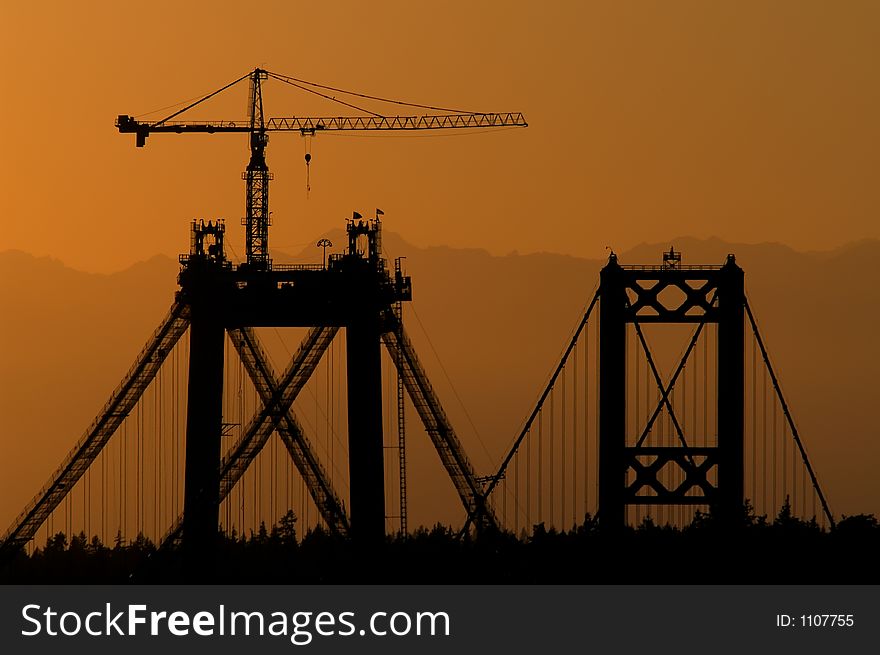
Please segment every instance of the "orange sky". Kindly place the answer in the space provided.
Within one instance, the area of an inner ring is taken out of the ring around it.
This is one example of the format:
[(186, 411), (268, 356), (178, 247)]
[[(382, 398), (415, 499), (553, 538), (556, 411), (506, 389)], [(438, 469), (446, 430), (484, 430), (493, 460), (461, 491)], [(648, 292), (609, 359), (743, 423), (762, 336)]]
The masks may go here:
[[(801, 249), (819, 249), (867, 236), (877, 237), (880, 89), (876, 64), (880, 47), (880, 4), (875, 2), (751, 1), (482, 2), (459, 6), (405, 2), (260, 3), (258, 12), (245, 3), (171, 2), (125, 3), (97, 0), (87, 7), (65, 2), (7, 3), (0, 26), (4, 88), (0, 109), (0, 177), (2, 184), (0, 250), (14, 248), (55, 257), (84, 270), (111, 271), (160, 252), (172, 255), (188, 248), (187, 222), (195, 216), (228, 218), (235, 228), (229, 242), (242, 255), (244, 135), (154, 135), (142, 151), (112, 127), (117, 113), (141, 114), (210, 91), (256, 67), (378, 95), (479, 111), (523, 110), (531, 128), (468, 136), (358, 138), (323, 135), (312, 144), (312, 194), (306, 199), (303, 139), (295, 135), (273, 135), (267, 156), (276, 178), (271, 196), (274, 224), (269, 245), (294, 252), (352, 212), (384, 208), (388, 227), (414, 243), (480, 247), (498, 253), (547, 250), (601, 258), (607, 243), (620, 251), (636, 243), (689, 235), (749, 242), (780, 241)], [(268, 116), (338, 112), (274, 81), (265, 87)], [(245, 117), (245, 85), (203, 113), (203, 118), (240, 119)]]

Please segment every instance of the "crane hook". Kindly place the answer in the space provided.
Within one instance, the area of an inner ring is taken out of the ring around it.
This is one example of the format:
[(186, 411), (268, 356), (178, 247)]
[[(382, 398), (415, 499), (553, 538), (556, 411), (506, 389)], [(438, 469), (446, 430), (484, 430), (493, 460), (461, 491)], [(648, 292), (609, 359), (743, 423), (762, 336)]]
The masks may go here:
[(310, 151), (310, 137), (306, 137), (306, 152), (304, 157), (307, 169), (307, 199), (309, 198), (310, 190), (310, 163), (312, 157)]

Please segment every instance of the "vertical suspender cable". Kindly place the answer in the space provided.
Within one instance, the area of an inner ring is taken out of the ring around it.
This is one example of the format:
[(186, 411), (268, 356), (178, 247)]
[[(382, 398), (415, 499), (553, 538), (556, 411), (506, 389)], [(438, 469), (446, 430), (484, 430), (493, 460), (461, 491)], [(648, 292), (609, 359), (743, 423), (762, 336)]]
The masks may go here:
[(526, 528), (528, 531), (531, 527), (531, 486), (532, 482), (531, 465), (531, 446), (532, 442), (531, 435), (531, 430), (529, 429), (526, 441), (526, 478)]
[(90, 536), (91, 532), (90, 520), (91, 490), (90, 477), (91, 479), (91, 467), (86, 472), (83, 493), (84, 530), (87, 540)]
[[(599, 328), (600, 320), (596, 320), (596, 335), (595, 358), (596, 402), (594, 415), (595, 419), (595, 432), (596, 438), (595, 443), (598, 454), (599, 442), (601, 437), (600, 432), (599, 390), (600, 368), (600, 332)], [(593, 460), (595, 487), (595, 495), (598, 503), (599, 469), (599, 458), (597, 455)], [(600, 304), (599, 311), (601, 317), (602, 308)]]
[(519, 462), (520, 458), (520, 454), (518, 452), (514, 459), (514, 482), (513, 486), (514, 490), (514, 504), (515, 508), (514, 515), (514, 533), (518, 538), (519, 532), (519, 505), (517, 501), (520, 496)]
[[(262, 513), (262, 467), (263, 461), (262, 452), (256, 455), (256, 460), (254, 464), (255, 473), (254, 478), (253, 519), (253, 530), (254, 534), (258, 533), (260, 525), (260, 517)], [(251, 403), (251, 415), (255, 415), (258, 410), (258, 401), (256, 397), (256, 390), (252, 384)]]
[[(158, 484), (158, 491), (159, 518), (158, 525), (160, 529), (162, 525), (163, 511), (165, 503), (166, 486), (163, 474), (164, 465), (165, 449), (162, 448), (164, 435), (165, 408), (164, 405), (164, 387), (162, 381), (164, 374), (164, 365), (159, 372), (155, 383), (158, 384), (159, 407), (158, 411), (159, 421), (159, 426), (157, 435), (159, 467)], [(156, 537), (158, 543), (162, 533), (157, 530)]]
[(698, 408), (698, 388), (699, 364), (698, 349), (694, 348), (694, 361), (692, 377), (692, 428), (694, 432), (694, 444), (700, 443), (697, 437), (698, 431), (698, 416), (697, 412)]
[[(555, 421), (554, 401), (555, 393), (555, 386), (550, 395), (549, 430), (548, 449), (549, 450), (548, 457), (549, 468), (548, 472), (549, 492), (549, 512), (548, 525), (554, 526), (555, 509), (554, 505), (555, 495), (554, 491), (555, 483), (554, 461)], [(564, 376), (564, 367), (562, 374)]]
[(136, 531), (135, 537), (141, 533), (141, 518), (142, 514), (141, 509), (141, 481), (142, 477), (141, 473), (142, 451), (142, 408), (143, 398), (137, 402), (136, 425), (136, 455), (135, 459), (136, 477), (136, 486), (135, 490), (136, 494), (136, 523), (135, 527)]
[(513, 483), (512, 499), (514, 508), (513, 515), (513, 529), (515, 536), (519, 537), (521, 514), (524, 519), (524, 501), (526, 494), (522, 483), (521, 472), (521, 464), (520, 460), (523, 459), (523, 454), (519, 451), (514, 460)]
[(578, 518), (577, 506), (578, 490), (577, 478), (578, 456), (577, 450), (578, 434), (577, 430), (578, 404), (579, 399), (577, 386), (578, 366), (578, 348), (576, 343), (573, 351), (572, 390), (572, 522), (576, 527)]
[(71, 498), (72, 494), (70, 491), (65, 497), (65, 530), (68, 540), (72, 537), (71, 527)]
[(106, 447), (101, 451), (100, 458), (101, 481), (100, 488), (100, 532), (99, 537), (103, 543), (106, 541), (106, 531), (105, 527), (106, 521), (106, 498), (107, 494), (106, 473)]
[(790, 491), (791, 487), (788, 486), (788, 428), (784, 421), (782, 424), (782, 497), (786, 499), (791, 507), (793, 504)]
[(583, 456), (584, 474), (584, 517), (590, 509), (589, 499), (590, 483), (591, 478), (589, 469), (590, 461), (590, 434), (591, 430), (590, 417), (590, 383), (589, 351), (590, 341), (588, 330), (584, 338), (584, 407), (584, 452)]
[(127, 489), (128, 485), (128, 416), (123, 421), (123, 431), (120, 458), (120, 474), (121, 500), (119, 508), (119, 528), (124, 538), (128, 539), (127, 525), (128, 511)]
[(543, 409), (538, 415), (538, 436), (537, 443), (538, 447), (537, 466), (537, 522), (540, 524), (543, 520), (543, 504), (542, 500), (543, 488), (543, 441), (542, 437)]
[(158, 523), (159, 497), (159, 489), (158, 485), (160, 460), (159, 453), (159, 407), (158, 390), (154, 381), (153, 385), (153, 427), (152, 431), (153, 437), (153, 452), (154, 464), (152, 468), (153, 478), (153, 535), (157, 542), (160, 537)]
[(778, 469), (777, 465), (778, 455), (777, 424), (777, 407), (776, 403), (772, 403), (771, 435), (772, 441), (772, 467), (771, 465), (773, 487), (772, 496), (772, 510), (775, 515), (778, 510), (777, 498), (778, 476)]
[(565, 383), (566, 375), (564, 368), (560, 381), (561, 401), (560, 440), (560, 475), (561, 479), (560, 490), (560, 531), (565, 532), (566, 514), (566, 409), (566, 397), (565, 399), (566, 387)]
[(704, 375), (703, 386), (704, 391), (703, 416), (703, 446), (707, 446), (708, 442), (709, 432), (708, 427), (709, 385), (708, 387), (709, 377), (708, 369), (709, 363), (709, 356), (708, 358), (710, 333), (708, 329), (703, 343), (704, 347), (703, 358), (703, 371)]
[(503, 476), (507, 467), (526, 435), (530, 431), (531, 425), (542, 409), (544, 401), (551, 392), (560, 373), (570, 353), (587, 323), (590, 315), (600, 296), (597, 288), (561, 359), (544, 390), (537, 404), (504, 459), (502, 463), (483, 493), (483, 497), (487, 498)]
[(752, 437), (751, 441), (752, 449), (752, 501), (755, 511), (757, 511), (756, 503), (757, 499), (757, 378), (757, 347), (754, 339), (752, 339), (752, 373), (751, 377), (752, 385), (752, 401), (751, 405), (752, 421)]
[(763, 470), (762, 475), (762, 495), (763, 513), (768, 514), (773, 511), (772, 506), (769, 513), (767, 509), (767, 473), (768, 463), (767, 440), (768, 433), (767, 418), (767, 372), (765, 367), (762, 377), (762, 466)]
[(502, 490), (501, 488), (502, 496), (502, 529), (507, 529), (507, 486), (506, 477), (501, 482)]

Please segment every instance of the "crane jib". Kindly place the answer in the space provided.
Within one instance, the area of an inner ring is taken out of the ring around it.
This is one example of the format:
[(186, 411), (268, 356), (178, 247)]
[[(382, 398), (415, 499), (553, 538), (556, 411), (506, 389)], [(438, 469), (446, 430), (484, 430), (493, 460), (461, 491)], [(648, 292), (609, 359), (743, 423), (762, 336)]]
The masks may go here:
[[(514, 127), (524, 127), (528, 125), (521, 112), (508, 113), (460, 114), (380, 117), (376, 116), (300, 117), (270, 118), (265, 125), (265, 131), (293, 131), (313, 133), (319, 131), (348, 130), (403, 130)], [(131, 133), (147, 135), (156, 132), (174, 133), (195, 132), (209, 133), (222, 132), (249, 132), (253, 129), (247, 121), (202, 121), (186, 122), (170, 121), (154, 124), (138, 121), (131, 116), (119, 115), (116, 125), (120, 133)]]

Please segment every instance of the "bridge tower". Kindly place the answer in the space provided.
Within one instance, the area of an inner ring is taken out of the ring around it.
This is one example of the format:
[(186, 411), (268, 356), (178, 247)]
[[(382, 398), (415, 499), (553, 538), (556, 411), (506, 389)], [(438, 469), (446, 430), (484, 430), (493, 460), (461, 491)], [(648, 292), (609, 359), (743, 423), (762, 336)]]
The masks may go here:
[(348, 221), (349, 248), (342, 254), (331, 255), (327, 265), (241, 265), (235, 268), (225, 259), (222, 246), (223, 224), (194, 224), (190, 255), (182, 257), (179, 300), (189, 306), (191, 323), (185, 475), (183, 545), (193, 563), (212, 551), (217, 535), (220, 490), (224, 341), (224, 332), (255, 327), (330, 327), (346, 329), (347, 357), (351, 537), (363, 545), (382, 543), (385, 531), (384, 474), (381, 381), (381, 335), (394, 327), (392, 305), (411, 298), (410, 279), (399, 275), (392, 277), (381, 254), (381, 223), (377, 219)]
[[(744, 500), (744, 274), (731, 254), (723, 266), (682, 266), (678, 252), (669, 250), (660, 266), (621, 266), (613, 253), (601, 272), (599, 291), (599, 521), (612, 528), (625, 525), (628, 505), (707, 505), (723, 522), (735, 522), (742, 512)], [(657, 324), (696, 324), (697, 332), (679, 365), (683, 366), (703, 325), (717, 323), (716, 390), (717, 439), (707, 445), (707, 435), (684, 434), (669, 399), (673, 384), (661, 383), (641, 326)], [(658, 409), (636, 433), (627, 424), (627, 329), (631, 323), (644, 350), (661, 390)], [(676, 430), (678, 445), (650, 446), (643, 445), (661, 408), (668, 411)], [(657, 474), (667, 466), (679, 469), (675, 484)], [(662, 294), (669, 286), (679, 289), (682, 294)], [(682, 300), (669, 302), (671, 296), (683, 296)]]

